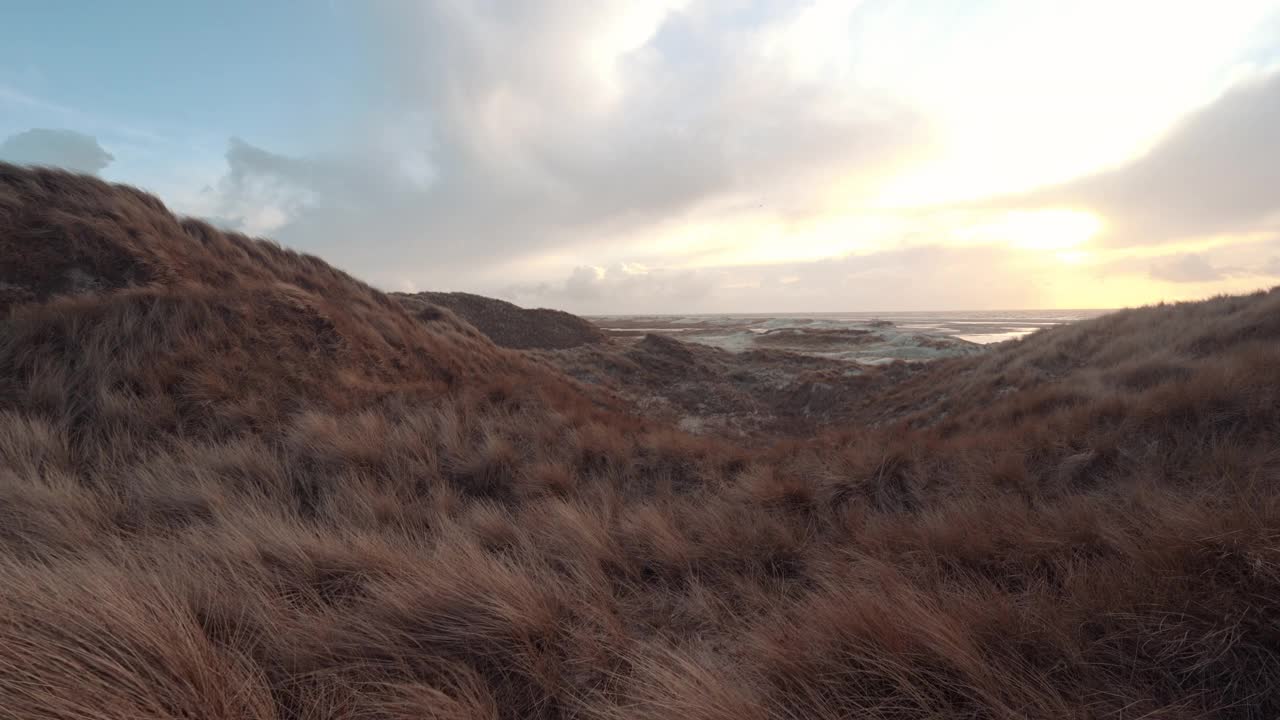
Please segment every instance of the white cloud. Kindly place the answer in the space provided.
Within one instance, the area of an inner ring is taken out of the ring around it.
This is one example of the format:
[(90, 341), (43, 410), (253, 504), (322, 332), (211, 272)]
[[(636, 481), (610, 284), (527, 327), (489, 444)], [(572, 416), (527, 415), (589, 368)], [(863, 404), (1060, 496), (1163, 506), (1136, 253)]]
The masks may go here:
[(105, 150), (94, 137), (70, 130), (35, 128), (9, 136), (0, 145), (0, 160), (23, 165), (51, 166), (74, 171), (95, 174), (107, 167), (114, 159), (113, 155)]
[[(928, 144), (928, 125), (904, 106), (883, 96), (779, 66), (771, 52), (775, 28), (795, 21), (793, 11), (776, 10), (746, 22), (710, 5), (556, 2), (533, 5), (489, 1), (403, 5), (380, 9), (390, 77), (396, 90), (393, 106), (368, 115), (364, 134), (311, 157), (287, 157), (242, 141), (231, 142), (228, 177), (216, 186), (218, 215), (239, 226), (263, 228), (288, 218), (271, 231), (287, 243), (315, 251), (372, 280), (395, 284), (406, 266), (418, 268), (420, 286), (450, 284), (479, 265), (517, 260), (555, 247), (591, 255), (623, 237), (639, 237), (696, 218), (712, 224), (727, 219), (725, 208), (767, 205), (777, 215), (815, 216), (865, 194), (878, 175), (899, 166)], [(257, 208), (268, 208), (265, 225)]]
[(663, 269), (650, 269), (619, 265), (607, 268), (583, 266), (575, 268), (563, 282), (508, 287), (501, 293), (506, 297), (525, 304), (573, 308), (585, 314), (615, 312), (620, 309), (653, 308), (670, 309), (696, 307), (705, 301), (714, 288), (716, 278), (724, 273), (712, 271), (675, 271)]
[(946, 247), (923, 246), (814, 261), (680, 270), (667, 268), (577, 267), (562, 281), (507, 287), (502, 294), (513, 301), (529, 305), (551, 305), (584, 314), (720, 312), (806, 312), (826, 310), (935, 310), (940, 308), (993, 309), (1053, 305), (1043, 268), (1027, 268), (1025, 257), (1010, 254), (1001, 246)]
[(1123, 166), (1031, 194), (1017, 201), (1022, 204), (1062, 204), (1090, 209), (1106, 217), (1108, 227), (1101, 240), (1109, 246), (1150, 245), (1215, 234), (1252, 232), (1280, 228), (1280, 94), (1280, 70), (1238, 86), (1212, 104), (1185, 118), (1145, 155)]
[(1153, 278), (1174, 282), (1206, 282), (1221, 279), (1226, 275), (1223, 270), (1213, 266), (1203, 254), (1183, 254), (1171, 258), (1159, 260), (1151, 265), (1150, 274)]
[[(207, 204), (224, 221), (314, 252), (380, 285), (513, 293), (523, 300), (589, 310), (776, 305), (796, 308), (1016, 306), (1047, 303), (1025, 270), (1033, 258), (1041, 284), (1062, 264), (1096, 269), (1113, 259), (1097, 243), (1150, 242), (1210, 231), (1257, 230), (1272, 211), (1276, 147), (1271, 90), (1237, 90), (1157, 140), (1180, 117), (1242, 78), (1259, 76), (1256, 29), (1277, 3), (1249, 0), (1213, 8), (1191, 3), (955, 3), (688, 1), (681, 2), (441, 0), (428, 3), (371, 6), (386, 86), (384, 99), (332, 147), (293, 157), (243, 141), (231, 142), (227, 176), (213, 186)], [(1083, 173), (1092, 177), (1012, 201), (937, 206), (931, 203), (1026, 189)], [(1205, 268), (1146, 260), (1127, 271), (1146, 278), (1209, 275)], [(1128, 166), (1099, 175), (1101, 165), (1121, 161)], [(1207, 268), (1236, 267), (1205, 256)]]
[(935, 161), (884, 186), (884, 203), (926, 204), (1019, 191), (1030, 186), (1054, 183), (1128, 160), (1148, 149), (1182, 114), (1217, 97), (1259, 61), (1258, 46), (1274, 49), (1280, 6), (1275, 0), (1241, 0), (1209, 6), (1204, 3), (1160, 0), (1083, 0), (1064, 2), (1030, 0), (1017, 2), (943, 3), (867, 3), (854, 31), (856, 77), (904, 97), (937, 123), (945, 146)]

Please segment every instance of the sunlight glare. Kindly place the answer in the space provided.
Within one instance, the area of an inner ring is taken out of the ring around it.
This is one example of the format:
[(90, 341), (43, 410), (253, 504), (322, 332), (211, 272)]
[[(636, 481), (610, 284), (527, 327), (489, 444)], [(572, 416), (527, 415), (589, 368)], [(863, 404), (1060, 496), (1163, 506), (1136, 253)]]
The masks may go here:
[(972, 241), (1000, 242), (1016, 249), (1064, 252), (1080, 247), (1102, 230), (1102, 220), (1097, 216), (1088, 212), (1066, 209), (1044, 209), (1036, 210), (1007, 212), (994, 221), (966, 228), (959, 233), (961, 239)]

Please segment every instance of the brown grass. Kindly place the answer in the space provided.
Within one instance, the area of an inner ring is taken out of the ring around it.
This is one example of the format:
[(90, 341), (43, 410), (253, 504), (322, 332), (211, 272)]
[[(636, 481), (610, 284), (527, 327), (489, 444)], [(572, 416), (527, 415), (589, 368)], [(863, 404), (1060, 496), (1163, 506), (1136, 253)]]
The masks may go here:
[(0, 165), (0, 286), (9, 298), (0, 347), (0, 716), (30, 718), (1027, 718), (1274, 718), (1280, 705), (1280, 292), (1129, 311), (1038, 334), (983, 356), (870, 376), (850, 421), (813, 438), (746, 443), (689, 435), (638, 418), (519, 354), (498, 348), (447, 311), (419, 315), (317, 260), (171, 216), (150, 196), (83, 177)]

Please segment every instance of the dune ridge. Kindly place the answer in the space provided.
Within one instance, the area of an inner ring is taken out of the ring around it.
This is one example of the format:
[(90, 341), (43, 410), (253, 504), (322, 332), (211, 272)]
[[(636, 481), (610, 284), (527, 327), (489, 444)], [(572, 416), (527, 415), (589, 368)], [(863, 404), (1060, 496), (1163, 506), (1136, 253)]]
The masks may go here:
[[(616, 371), (614, 390), (563, 371), (586, 360), (501, 347), (446, 307), (405, 304), (311, 257), (170, 214), (154, 196), (84, 176), (0, 164), (0, 658), (0, 710), (21, 718), (920, 718), (1276, 718), (1280, 704), (1280, 291), (1129, 310), (1043, 332), (979, 355), (839, 376), (829, 368), (811, 400), (830, 404), (800, 433), (768, 435), (691, 434), (637, 406), (651, 369)], [(640, 348), (678, 374), (690, 363), (718, 363), (665, 337)]]

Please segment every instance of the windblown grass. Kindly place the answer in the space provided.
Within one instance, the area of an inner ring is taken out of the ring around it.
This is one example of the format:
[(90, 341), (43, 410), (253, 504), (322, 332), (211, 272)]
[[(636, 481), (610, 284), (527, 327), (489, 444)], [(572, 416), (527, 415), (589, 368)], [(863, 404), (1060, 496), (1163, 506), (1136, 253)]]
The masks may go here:
[(743, 445), (640, 420), (525, 357), (497, 347), (446, 310), (410, 310), (315, 259), (169, 215), (153, 197), (92, 179), (0, 165), (0, 285), (8, 306), (0, 338), (0, 710), (21, 718), (601, 718), (1274, 718), (1280, 705), (1280, 292), (1129, 311), (1038, 334), (988, 355), (870, 377), (852, 422), (812, 438)]

